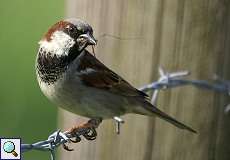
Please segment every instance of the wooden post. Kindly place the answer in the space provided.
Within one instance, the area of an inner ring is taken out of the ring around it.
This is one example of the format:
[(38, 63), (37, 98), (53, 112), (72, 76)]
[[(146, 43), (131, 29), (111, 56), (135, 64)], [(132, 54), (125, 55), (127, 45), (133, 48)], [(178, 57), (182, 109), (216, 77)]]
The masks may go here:
[[(230, 34), (229, 30), (230, 26), (230, 2), (225, 0), (151, 0), (67, 0), (67, 17), (77, 17), (85, 20), (93, 26), (95, 34), (99, 41), (96, 50), (96, 56), (108, 66), (137, 87), (157, 79), (157, 70), (160, 65), (169, 71), (190, 70), (194, 79), (212, 79), (213, 75), (217, 74), (226, 79), (230, 79), (229, 66), (230, 60), (229, 45)], [(74, 145), (75, 151), (71, 152), (62, 151), (61, 155), (61, 159), (65, 159), (76, 160), (76, 159), (87, 160), (91, 159), (98, 160), (138, 160), (142, 159), (149, 160), (202, 160), (207, 159), (230, 160), (230, 148), (229, 144), (230, 136), (230, 118), (226, 116), (223, 112), (227, 97), (210, 91), (198, 89), (194, 87), (183, 87), (175, 89), (163, 91), (160, 95), (157, 107), (200, 132), (196, 135), (185, 131), (180, 130), (169, 124), (159, 119), (135, 115), (128, 115), (123, 117), (126, 123), (122, 127), (121, 134), (116, 136), (114, 123), (110, 120), (103, 122), (98, 130), (98, 136), (95, 142), (84, 141)], [(66, 112), (60, 111), (60, 120), (61, 128), (68, 128), (81, 119), (77, 116)]]

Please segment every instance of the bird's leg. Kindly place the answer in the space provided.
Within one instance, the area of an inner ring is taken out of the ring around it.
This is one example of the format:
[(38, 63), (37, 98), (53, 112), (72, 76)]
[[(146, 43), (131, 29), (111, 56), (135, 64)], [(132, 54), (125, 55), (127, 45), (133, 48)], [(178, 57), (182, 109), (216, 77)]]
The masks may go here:
[(80, 131), (81, 133), (81, 131), (94, 128), (94, 129), (97, 128), (102, 121), (102, 119), (100, 118), (94, 118), (96, 119), (91, 119), (86, 123), (80, 124), (82, 125), (77, 125), (73, 127), (66, 132), (69, 134), (74, 135), (78, 132)]
[[(71, 142), (76, 143), (80, 142), (81, 140), (81, 139), (80, 135), (82, 135), (88, 140), (95, 140), (97, 135), (96, 129), (102, 121), (102, 119), (100, 118), (94, 118), (96, 119), (91, 119), (86, 123), (80, 124), (82, 125), (77, 125), (73, 127), (67, 131), (65, 132), (70, 136), (75, 138), (73, 141), (71, 138)], [(71, 149), (66, 145), (64, 143), (63, 148), (68, 151), (72, 151), (74, 149)]]

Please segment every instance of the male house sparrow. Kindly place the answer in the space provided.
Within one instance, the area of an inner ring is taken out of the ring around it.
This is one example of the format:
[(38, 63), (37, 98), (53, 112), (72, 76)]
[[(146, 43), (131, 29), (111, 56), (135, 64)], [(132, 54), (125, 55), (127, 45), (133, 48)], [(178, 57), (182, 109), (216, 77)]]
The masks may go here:
[(36, 73), (39, 84), (42, 91), (52, 102), (69, 111), (92, 119), (107, 119), (130, 113), (140, 114), (150, 116), (157, 116), (163, 119), (181, 129), (185, 129), (192, 132), (196, 132), (196, 131), (171, 117), (154, 106), (148, 101), (148, 96), (144, 93), (138, 90), (118, 75), (112, 71), (103, 64), (95, 57), (85, 49), (89, 45), (96, 45), (96, 41), (93, 35), (93, 30), (91, 26), (85, 22), (77, 19), (66, 19), (54, 24), (47, 32), (39, 43), (40, 47), (37, 55), (36, 64)]

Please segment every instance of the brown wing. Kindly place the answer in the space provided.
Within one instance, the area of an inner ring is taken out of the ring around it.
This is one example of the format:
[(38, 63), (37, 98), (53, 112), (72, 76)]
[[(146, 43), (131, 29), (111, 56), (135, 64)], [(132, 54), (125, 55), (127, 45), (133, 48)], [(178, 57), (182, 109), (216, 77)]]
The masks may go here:
[(84, 51), (78, 58), (78, 63), (77, 70), (79, 74), (77, 75), (81, 78), (82, 82), (91, 87), (96, 87), (94, 88), (102, 89), (118, 94), (126, 96), (137, 96), (145, 98), (149, 97), (143, 92), (138, 90), (132, 86), (126, 81), (118, 75), (109, 69), (98, 60), (91, 54), (87, 51)]

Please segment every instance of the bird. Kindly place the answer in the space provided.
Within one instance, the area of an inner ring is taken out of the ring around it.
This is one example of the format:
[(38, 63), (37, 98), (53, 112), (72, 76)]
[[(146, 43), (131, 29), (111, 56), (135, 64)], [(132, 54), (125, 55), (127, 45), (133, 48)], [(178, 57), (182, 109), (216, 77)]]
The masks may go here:
[(74, 18), (70, 18), (61, 20), (50, 27), (39, 42), (39, 47), (36, 59), (35, 69), (38, 83), (42, 92), (50, 101), (68, 111), (91, 119), (99, 119), (103, 120), (131, 113), (136, 114), (144, 115), (152, 117), (158, 117), (181, 129), (196, 133), (196, 131), (190, 127), (178, 121), (150, 103), (148, 95), (132, 86), (129, 82), (110, 69), (97, 59), (91, 52), (87, 50), (86, 46), (94, 46), (98, 43), (94, 37), (92, 27), (86, 22), (82, 20)]

